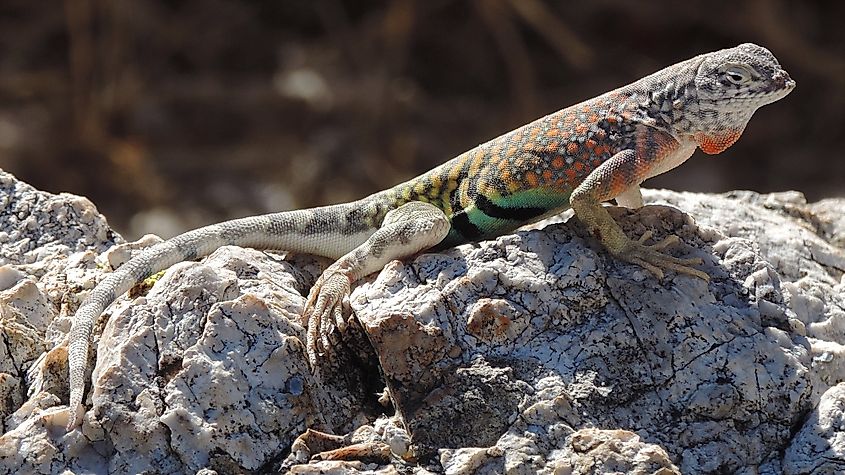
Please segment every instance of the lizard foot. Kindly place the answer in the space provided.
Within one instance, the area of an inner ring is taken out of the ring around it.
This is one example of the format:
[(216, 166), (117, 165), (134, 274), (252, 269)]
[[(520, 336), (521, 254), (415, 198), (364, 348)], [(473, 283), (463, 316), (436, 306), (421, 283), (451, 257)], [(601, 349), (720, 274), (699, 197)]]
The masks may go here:
[(309, 362), (312, 368), (316, 368), (320, 356), (332, 346), (330, 336), (335, 328), (341, 332), (345, 330), (347, 324), (343, 316), (343, 302), (350, 292), (351, 283), (347, 273), (333, 265), (322, 273), (310, 291), (303, 317), (303, 325), (307, 328), (306, 341), (306, 350)]
[(659, 279), (663, 278), (665, 269), (697, 277), (706, 281), (710, 281), (710, 276), (706, 273), (690, 266), (703, 264), (703, 260), (699, 258), (678, 258), (665, 254), (662, 250), (681, 241), (677, 235), (670, 235), (655, 244), (648, 245), (644, 242), (651, 238), (654, 233), (647, 231), (636, 241), (631, 241), (615, 256), (620, 259), (641, 266), (653, 274)]

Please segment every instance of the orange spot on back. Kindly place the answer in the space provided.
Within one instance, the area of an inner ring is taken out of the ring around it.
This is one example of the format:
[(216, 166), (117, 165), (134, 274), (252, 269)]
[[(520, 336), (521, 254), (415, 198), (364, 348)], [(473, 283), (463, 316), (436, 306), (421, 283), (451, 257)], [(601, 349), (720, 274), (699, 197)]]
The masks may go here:
[(552, 180), (553, 174), (551, 170), (547, 169), (545, 169), (542, 174), (543, 178), (546, 181), (544, 182), (549, 182)]
[(582, 136), (586, 134), (588, 130), (588, 128), (585, 124), (581, 123), (580, 122), (575, 128), (576, 133), (580, 136)]
[(560, 145), (560, 142), (558, 141), (551, 141), (548, 145), (547, 149), (555, 151), (559, 149)]
[(595, 149), (597, 145), (597, 143), (596, 141), (592, 139), (589, 139), (585, 141), (585, 145), (590, 149)]
[(577, 153), (578, 149), (578, 146), (576, 142), (571, 142), (567, 144), (566, 149), (569, 154), (573, 154)]
[(585, 151), (584, 152), (580, 154), (579, 158), (581, 163), (584, 164), (588, 163), (592, 157), (592, 156), (589, 152)]
[(561, 132), (560, 129), (556, 128), (552, 128), (547, 131), (546, 132), (546, 136), (549, 137), (554, 137), (559, 136)]
[(537, 187), (539, 183), (539, 181), (537, 175), (533, 172), (528, 171), (525, 175), (525, 178), (528, 184), (532, 187)]
[(552, 160), (552, 167), (556, 169), (560, 169), (562, 168), (564, 164), (564, 160), (559, 155)]
[(589, 114), (588, 120), (592, 123), (598, 122), (598, 115), (594, 113), (590, 115)]

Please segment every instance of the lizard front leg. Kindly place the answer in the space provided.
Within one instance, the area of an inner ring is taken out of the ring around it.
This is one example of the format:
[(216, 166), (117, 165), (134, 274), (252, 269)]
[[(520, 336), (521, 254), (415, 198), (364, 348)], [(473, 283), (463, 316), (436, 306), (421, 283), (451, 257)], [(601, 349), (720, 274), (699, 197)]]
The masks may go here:
[(644, 204), (640, 186), (637, 184), (624, 191), (615, 197), (616, 202), (618, 206), (634, 209), (641, 208)]
[[(579, 220), (583, 222), (591, 234), (600, 240), (604, 246), (614, 257), (643, 267), (659, 278), (663, 277), (665, 269), (671, 270), (709, 280), (709, 276), (704, 272), (690, 266), (703, 263), (701, 259), (680, 259), (664, 253), (663, 249), (681, 240), (675, 235), (671, 235), (656, 244), (648, 245), (644, 244), (651, 236), (651, 232), (646, 232), (638, 240), (634, 241), (627, 237), (619, 226), (604, 208), (601, 203), (622, 195), (624, 204), (637, 204), (638, 184), (648, 175), (649, 167), (657, 164), (659, 157), (640, 157), (638, 152), (630, 149), (621, 151), (592, 171), (570, 196), (570, 204)], [(667, 145), (658, 149), (663, 153), (671, 153), (671, 146)]]
[(360, 246), (343, 256), (325, 270), (310, 291), (303, 317), (304, 324), (307, 329), (306, 346), (309, 362), (315, 369), (322, 350), (327, 350), (330, 346), (329, 335), (335, 326), (342, 332), (346, 324), (342, 314), (343, 299), (349, 295), (351, 283), (381, 269), (392, 260), (409, 256), (440, 243), (450, 231), (450, 223), (443, 211), (430, 204), (416, 201), (407, 203), (387, 213), (381, 227)]

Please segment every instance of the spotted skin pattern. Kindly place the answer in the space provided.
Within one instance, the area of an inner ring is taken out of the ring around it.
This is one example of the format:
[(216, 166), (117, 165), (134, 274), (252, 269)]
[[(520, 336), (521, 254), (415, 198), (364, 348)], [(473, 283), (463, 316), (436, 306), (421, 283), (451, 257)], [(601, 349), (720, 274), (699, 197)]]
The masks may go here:
[(443, 246), (502, 235), (558, 209), (569, 207), (569, 193), (593, 170), (629, 144), (623, 138), (629, 133), (619, 109), (614, 107), (614, 96), (608, 95), (594, 104), (585, 104), (579, 109), (566, 109), (542, 118), (475, 148), (415, 179), (391, 190), (390, 199), (397, 202), (424, 201), (441, 208), (450, 219), (452, 228)]
[(650, 232), (633, 241), (625, 235), (600, 203), (613, 199), (627, 206), (641, 206), (640, 182), (682, 164), (699, 147), (707, 154), (721, 153), (738, 139), (752, 114), (760, 107), (785, 97), (796, 85), (769, 51), (751, 43), (698, 56), (664, 69), (631, 84), (551, 114), (483, 144), (405, 183), (350, 203), (243, 218), (196, 229), (149, 248), (106, 277), (80, 304), (67, 340), (70, 382), (70, 398), (67, 427), (70, 431), (82, 422), (86, 370), (93, 323), (112, 301), (140, 281), (180, 261), (204, 257), (225, 244), (317, 254), (335, 259), (312, 288), (302, 317), (309, 363), (317, 370), (320, 356), (332, 346), (328, 335), (347, 326), (341, 305), (354, 281), (381, 269), (387, 262), (420, 252), (505, 234), (525, 224), (572, 207), (577, 217), (613, 257), (641, 266), (660, 278), (668, 270), (708, 279), (707, 274), (693, 267), (701, 261), (668, 256), (663, 249), (679, 240), (675, 235), (654, 244), (646, 244)]

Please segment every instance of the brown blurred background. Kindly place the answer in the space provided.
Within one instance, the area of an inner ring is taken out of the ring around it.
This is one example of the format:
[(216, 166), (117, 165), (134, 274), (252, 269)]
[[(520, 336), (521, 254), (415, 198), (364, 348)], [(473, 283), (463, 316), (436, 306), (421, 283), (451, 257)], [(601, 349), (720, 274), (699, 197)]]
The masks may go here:
[(230, 217), (350, 200), (407, 179), (461, 152), (532, 119), (616, 87), (689, 56), (750, 41), (769, 47), (799, 84), (790, 96), (758, 113), (737, 145), (713, 158), (699, 153), (683, 167), (649, 182), (647, 186), (713, 192), (742, 188), (764, 192), (797, 189), (812, 200), (845, 194), (845, 43), (842, 32), (845, 2), (753, 0), (748, 2), (603, 0), (572, 2), (534, 0), (260, 1), (188, 0), (1, 0), (0, 5), (0, 166), (41, 189), (89, 196), (117, 229), (132, 239), (148, 231), (164, 235)]

